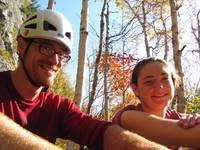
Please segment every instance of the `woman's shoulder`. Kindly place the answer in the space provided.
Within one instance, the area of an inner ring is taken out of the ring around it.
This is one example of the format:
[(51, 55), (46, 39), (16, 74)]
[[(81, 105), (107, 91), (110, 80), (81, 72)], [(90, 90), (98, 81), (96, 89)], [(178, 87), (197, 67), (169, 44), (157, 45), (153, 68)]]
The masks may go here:
[(121, 120), (121, 116), (123, 112), (130, 110), (132, 110), (143, 111), (143, 110), (140, 104), (134, 105), (130, 104), (118, 110), (115, 114), (112, 120), (112, 122), (119, 124), (120, 124)]
[(134, 105), (130, 104), (128, 105), (123, 108), (122, 109), (122, 110), (127, 111), (128, 110), (132, 110), (143, 111), (141, 104)]
[(125, 111), (132, 110), (143, 111), (141, 104), (133, 105), (134, 104), (131, 104), (127, 105), (124, 107), (118, 110), (117, 113), (121, 113)]

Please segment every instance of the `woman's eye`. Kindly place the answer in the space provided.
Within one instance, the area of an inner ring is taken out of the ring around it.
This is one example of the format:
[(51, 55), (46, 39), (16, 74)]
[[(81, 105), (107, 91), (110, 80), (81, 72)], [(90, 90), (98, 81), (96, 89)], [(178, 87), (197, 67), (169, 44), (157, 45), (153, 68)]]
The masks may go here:
[(145, 81), (144, 84), (150, 84), (154, 82), (151, 80), (147, 80), (149, 81)]
[(168, 78), (170, 77), (165, 77), (161, 79), (164, 80), (165, 80), (165, 81), (170, 79)]

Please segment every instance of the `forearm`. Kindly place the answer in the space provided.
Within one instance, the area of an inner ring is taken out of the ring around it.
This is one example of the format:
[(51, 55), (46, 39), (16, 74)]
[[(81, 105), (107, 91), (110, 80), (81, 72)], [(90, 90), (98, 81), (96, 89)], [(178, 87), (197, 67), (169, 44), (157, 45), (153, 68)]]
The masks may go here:
[(109, 127), (108, 127), (104, 135), (104, 150), (131, 150), (135, 149), (140, 150), (148, 150), (152, 149), (157, 150), (167, 150), (167, 148), (165, 147), (150, 141), (136, 134), (133, 134), (132, 132), (125, 130), (117, 125), (113, 125)]
[(177, 120), (171, 120), (162, 118), (152, 115), (150, 115), (146, 113), (135, 111), (127, 111), (122, 114), (121, 123), (123, 127), (139, 134), (149, 139), (165, 145), (174, 146), (184, 146), (199, 147), (200, 133), (200, 125), (198, 125), (190, 129), (184, 129), (177, 124)]
[(34, 135), (21, 127), (15, 123), (11, 120), (1, 113), (0, 114), (0, 144), (1, 150), (22, 150), (26, 149), (31, 150), (60, 150), (59, 148), (50, 143), (43, 139), (39, 137)]

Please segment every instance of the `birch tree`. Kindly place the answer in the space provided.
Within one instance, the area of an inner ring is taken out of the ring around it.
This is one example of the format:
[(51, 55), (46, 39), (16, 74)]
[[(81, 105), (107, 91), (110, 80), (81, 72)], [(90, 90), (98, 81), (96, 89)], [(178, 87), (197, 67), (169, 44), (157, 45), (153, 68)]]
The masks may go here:
[[(81, 110), (82, 104), (82, 93), (83, 89), (84, 75), (85, 55), (86, 51), (87, 39), (88, 33), (87, 29), (88, 23), (88, 9), (89, 0), (82, 0), (81, 20), (80, 25), (79, 45), (78, 58), (78, 63), (77, 70), (76, 81), (75, 92), (74, 101), (80, 108)], [(71, 150), (78, 146), (73, 142), (71, 140), (68, 145), (68, 149)], [(80, 146), (80, 149), (83, 149), (83, 146)]]
[(47, 9), (53, 9), (54, 6), (56, 2), (55, 0), (49, 0)]
[(87, 39), (88, 33), (87, 29), (88, 21), (88, 5), (89, 1), (87, 0), (82, 0), (81, 20), (80, 27), (79, 45), (78, 62), (78, 64), (76, 80), (75, 96), (74, 99), (75, 103), (81, 108), (82, 104), (82, 91), (83, 87), (84, 73), (85, 55), (86, 51)]
[(104, 57), (105, 55), (105, 62), (104, 77), (104, 104), (105, 102), (104, 109), (104, 117), (107, 122), (109, 119), (108, 113), (108, 109), (109, 101), (108, 96), (107, 81), (107, 75), (109, 67), (108, 61), (109, 49), (109, 2), (107, 2), (107, 7), (106, 7), (107, 9), (105, 17), (106, 19), (106, 36), (105, 53)]
[(176, 97), (178, 102), (177, 106), (177, 110), (180, 112), (184, 112), (185, 106), (185, 104), (184, 99), (185, 101), (184, 92), (183, 77), (184, 75), (182, 69), (182, 65), (181, 60), (182, 50), (180, 50), (179, 45), (179, 39), (178, 35), (179, 31), (178, 29), (177, 12), (177, 8), (179, 8), (175, 5), (175, 1), (173, 0), (169, 0), (169, 2), (171, 13), (171, 18), (172, 26), (171, 24), (172, 36), (172, 41), (173, 53), (173, 57), (175, 65), (175, 68), (178, 72), (179, 77), (180, 76), (181, 81), (180, 85), (177, 89), (177, 93)]

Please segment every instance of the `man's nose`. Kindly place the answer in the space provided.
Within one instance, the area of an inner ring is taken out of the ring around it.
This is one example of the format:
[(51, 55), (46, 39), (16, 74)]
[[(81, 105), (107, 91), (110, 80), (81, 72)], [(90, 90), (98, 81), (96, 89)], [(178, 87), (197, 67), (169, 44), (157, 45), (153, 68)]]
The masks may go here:
[(53, 65), (56, 65), (61, 64), (59, 57), (59, 55), (55, 53), (54, 55), (50, 57), (50, 59)]

